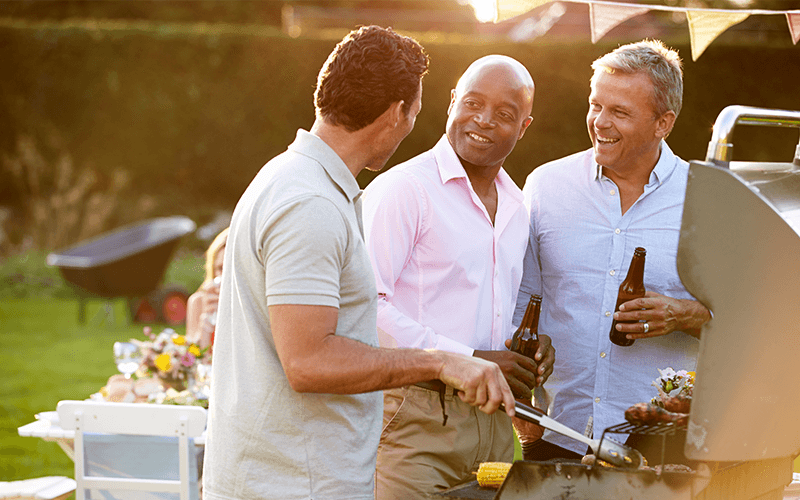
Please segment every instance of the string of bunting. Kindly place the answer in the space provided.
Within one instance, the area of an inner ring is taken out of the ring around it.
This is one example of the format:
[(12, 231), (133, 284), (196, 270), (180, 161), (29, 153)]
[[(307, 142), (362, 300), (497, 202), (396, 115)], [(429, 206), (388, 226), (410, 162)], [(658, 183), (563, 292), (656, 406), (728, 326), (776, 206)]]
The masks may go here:
[[(591, 37), (592, 43), (596, 43), (613, 28), (627, 20), (653, 10), (679, 12), (685, 13), (688, 23), (693, 61), (696, 61), (709, 45), (722, 33), (733, 25), (740, 23), (752, 15), (785, 15), (792, 40), (795, 46), (800, 38), (800, 10), (784, 11), (771, 10), (743, 9), (732, 10), (678, 7), (590, 0), (556, 0), (562, 2), (589, 4)], [(495, 22), (503, 21), (523, 14), (543, 4), (541, 0), (496, 0), (497, 16)]]

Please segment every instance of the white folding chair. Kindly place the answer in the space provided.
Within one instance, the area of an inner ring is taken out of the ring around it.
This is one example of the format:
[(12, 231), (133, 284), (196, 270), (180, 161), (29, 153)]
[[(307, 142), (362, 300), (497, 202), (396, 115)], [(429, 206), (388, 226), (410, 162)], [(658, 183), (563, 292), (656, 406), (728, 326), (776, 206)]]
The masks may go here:
[(97, 499), (112, 500), (176, 499), (185, 500), (199, 500), (198, 474), (194, 438), (201, 435), (206, 426), (206, 409), (194, 406), (187, 406), (81, 401), (60, 401), (57, 408), (62, 429), (74, 429), (76, 500)]
[(31, 479), (5, 482), (0, 482), (0, 499), (9, 500), (64, 500), (76, 489), (76, 483), (73, 479), (61, 476), (49, 476)]

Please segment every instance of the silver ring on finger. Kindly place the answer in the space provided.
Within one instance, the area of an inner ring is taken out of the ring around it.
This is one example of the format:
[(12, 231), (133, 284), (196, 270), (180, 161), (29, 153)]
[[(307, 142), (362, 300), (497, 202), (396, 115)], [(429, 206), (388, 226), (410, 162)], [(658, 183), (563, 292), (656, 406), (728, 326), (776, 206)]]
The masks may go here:
[(648, 321), (643, 324), (643, 333), (648, 333), (649, 329), (650, 329)]

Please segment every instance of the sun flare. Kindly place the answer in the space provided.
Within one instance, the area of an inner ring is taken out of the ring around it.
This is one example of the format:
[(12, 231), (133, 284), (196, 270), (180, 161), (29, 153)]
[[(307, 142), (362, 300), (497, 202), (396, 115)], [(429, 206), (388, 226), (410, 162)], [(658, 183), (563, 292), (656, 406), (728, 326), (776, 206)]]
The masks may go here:
[(491, 22), (495, 20), (497, 13), (496, 0), (469, 0), (469, 4), (473, 7), (476, 19), (481, 22)]

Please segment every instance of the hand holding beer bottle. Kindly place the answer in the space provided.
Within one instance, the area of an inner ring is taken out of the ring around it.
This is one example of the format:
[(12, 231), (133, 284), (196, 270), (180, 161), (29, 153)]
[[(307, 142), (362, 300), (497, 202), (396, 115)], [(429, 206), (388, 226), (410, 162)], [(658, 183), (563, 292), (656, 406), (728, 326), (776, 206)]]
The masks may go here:
[[(531, 391), (535, 386), (543, 384), (552, 372), (555, 356), (555, 351), (551, 344), (550, 338), (544, 334), (540, 339), (537, 334), (538, 314), (538, 306), (533, 305), (537, 302), (541, 303), (541, 296), (529, 303), (525, 317), (519, 328), (512, 338), (505, 341), (506, 349), (496, 350), (475, 350), (473, 355), (495, 362), (499, 365), (516, 397), (521, 398), (526, 398), (529, 404)], [(535, 359), (538, 351), (540, 360)], [(512, 341), (516, 348), (512, 350)]]
[[(641, 247), (637, 247), (634, 252), (627, 276), (620, 286), (614, 313), (618, 312), (621, 304), (640, 297), (644, 297), (646, 292), (643, 282), (643, 278), (646, 250)], [(612, 343), (619, 346), (631, 346), (635, 341), (626, 337), (627, 333), (616, 330), (617, 320), (613, 320), (609, 336)]]
[(531, 296), (522, 321), (519, 327), (512, 336), (510, 350), (528, 357), (534, 359), (539, 346), (538, 329), (538, 325), (541, 308), (542, 296), (534, 294)]

